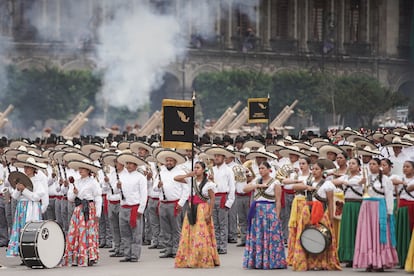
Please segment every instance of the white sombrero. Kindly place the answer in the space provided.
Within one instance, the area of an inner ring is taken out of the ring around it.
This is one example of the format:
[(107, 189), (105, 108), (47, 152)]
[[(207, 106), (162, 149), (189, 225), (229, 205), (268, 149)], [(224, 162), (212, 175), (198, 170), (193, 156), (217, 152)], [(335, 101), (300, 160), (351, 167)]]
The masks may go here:
[(130, 149), (130, 147), (131, 143), (126, 141), (123, 141), (117, 144), (117, 148), (120, 150), (123, 150)]
[(185, 156), (182, 155), (174, 150), (170, 149), (163, 149), (158, 152), (155, 157), (157, 161), (163, 164), (167, 163), (166, 162), (166, 158), (172, 158), (176, 160), (177, 164), (178, 165), (186, 162), (186, 160)]
[(266, 151), (274, 153), (272, 152), (277, 151), (278, 151), (282, 149), (286, 149), (286, 146), (284, 142), (282, 141), (278, 141), (276, 144), (268, 145), (264, 148), (266, 148)]
[(20, 161), (24, 161), (28, 159), (28, 158), (32, 158), (37, 162), (43, 163), (49, 160), (41, 155), (40, 155), (35, 152), (30, 150), (29, 152), (19, 153), (16, 156), (17, 160)]
[(251, 151), (246, 155), (246, 159), (250, 159), (250, 160), (255, 158), (258, 157), (266, 158), (275, 159), (278, 157), (272, 153), (268, 152), (264, 147), (262, 147), (257, 150), (253, 151)]
[(151, 154), (153, 150), (153, 146), (152, 148), (151, 145), (145, 142), (139, 141), (137, 141), (130, 144), (129, 147), (133, 153), (138, 153), (139, 148), (143, 148), (145, 149)]
[(44, 170), (47, 168), (47, 165), (43, 163), (37, 162), (36, 161), (33, 157), (30, 157), (23, 161), (16, 161), (13, 165), (20, 168), (27, 167), (31, 167), (35, 169), (39, 169)]
[(377, 149), (377, 147), (373, 144), (369, 142), (361, 140), (357, 141), (355, 141), (355, 143), (356, 147), (360, 148), (364, 148), (364, 147), (368, 146), (373, 149)]
[(88, 144), (81, 146), (81, 150), (85, 155), (89, 155), (90, 153), (98, 151), (98, 152), (102, 152), (103, 151), (103, 147), (100, 144), (96, 143), (94, 144)]
[(387, 147), (408, 147), (413, 145), (412, 143), (408, 142), (406, 142), (402, 141), (401, 137), (397, 136), (393, 138), (391, 143), (390, 143), (384, 146)]
[(284, 157), (289, 157), (290, 154), (296, 155), (300, 157), (308, 157), (308, 155), (304, 153), (304, 152), (299, 149), (299, 147), (295, 146), (291, 145), (293, 146), (288, 146), (284, 149), (279, 150), (279, 154)]
[(250, 141), (246, 141), (243, 145), (243, 148), (248, 147), (246, 148), (250, 148), (250, 151), (252, 148), (256, 148), (258, 149), (262, 147), (264, 147), (264, 143), (263, 145), (261, 142), (254, 140), (248, 140)]
[(87, 169), (95, 173), (96, 173), (101, 169), (100, 167), (93, 164), (92, 160), (88, 159), (85, 159), (81, 160), (77, 160), (69, 161), (68, 163), (68, 167), (75, 170), (79, 170), (81, 168)]
[(353, 134), (355, 135), (351, 135), (346, 138), (346, 141), (352, 142), (356, 143), (358, 141), (362, 141), (369, 142), (369, 140), (363, 136), (361, 135)]
[(344, 128), (346, 129), (340, 130), (335, 134), (345, 138), (348, 136), (357, 134), (357, 132), (353, 130), (349, 127)]
[(131, 153), (122, 153), (117, 157), (117, 161), (125, 166), (128, 163), (133, 163), (137, 165), (137, 166), (146, 165), (147, 165), (147, 163), (146, 161)]
[(332, 152), (336, 154), (342, 153), (343, 151), (342, 149), (338, 147), (331, 144), (327, 145), (324, 145), (319, 148), (319, 152), (321, 157), (326, 158), (328, 152)]
[(372, 136), (374, 140), (381, 140), (379, 139), (384, 138), (384, 134), (382, 132), (378, 131), (376, 131)]
[(316, 156), (319, 157), (319, 152), (317, 148), (316, 147), (312, 147), (308, 149), (303, 149), (303, 152), (310, 157), (312, 156)]
[(372, 149), (371, 147), (367, 146), (363, 148), (357, 148), (356, 153), (359, 155), (366, 156), (381, 155), (381, 153), (376, 149)]
[(61, 159), (62, 160), (69, 162), (71, 161), (75, 161), (90, 160), (89, 156), (86, 155), (82, 153), (76, 152), (64, 152)]
[(207, 155), (212, 156), (217, 155), (222, 155), (226, 157), (235, 157), (235, 156), (234, 152), (233, 152), (228, 149), (221, 147), (217, 147), (211, 147), (207, 149), (204, 151)]

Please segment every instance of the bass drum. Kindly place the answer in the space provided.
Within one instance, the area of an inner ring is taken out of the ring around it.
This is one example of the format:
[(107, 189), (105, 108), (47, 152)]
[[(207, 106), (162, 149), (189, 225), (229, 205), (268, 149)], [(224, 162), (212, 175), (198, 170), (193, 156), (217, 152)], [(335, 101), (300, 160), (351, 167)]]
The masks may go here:
[(65, 239), (63, 231), (59, 224), (54, 221), (43, 221), (39, 222), (30, 222), (26, 224), (21, 233), (20, 240), (20, 255), (24, 264), (29, 267), (38, 267), (51, 268), (55, 267), (60, 263), (64, 253), (65, 247)]
[(303, 231), (300, 237), (300, 241), (303, 248), (307, 253), (316, 255), (322, 253), (331, 245), (332, 239), (331, 232), (326, 226), (322, 224), (316, 225), (307, 225)]

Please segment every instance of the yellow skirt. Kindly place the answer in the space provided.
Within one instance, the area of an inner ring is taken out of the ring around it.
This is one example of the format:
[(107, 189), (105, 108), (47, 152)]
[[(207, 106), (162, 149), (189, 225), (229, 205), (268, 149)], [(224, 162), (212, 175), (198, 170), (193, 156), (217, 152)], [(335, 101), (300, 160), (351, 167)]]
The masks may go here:
[(414, 272), (414, 228), (412, 234), (410, 244), (407, 256), (405, 264), (405, 271), (408, 272)]

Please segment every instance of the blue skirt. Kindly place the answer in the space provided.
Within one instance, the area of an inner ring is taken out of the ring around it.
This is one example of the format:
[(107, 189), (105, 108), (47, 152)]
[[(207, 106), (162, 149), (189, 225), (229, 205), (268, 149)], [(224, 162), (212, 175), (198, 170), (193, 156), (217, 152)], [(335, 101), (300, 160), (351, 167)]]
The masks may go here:
[(256, 201), (252, 203), (251, 210), (255, 211), (247, 230), (246, 243), (243, 261), (243, 268), (254, 269), (282, 269), (287, 267), (284, 246), (281, 221), (277, 218), (275, 210), (275, 202)]

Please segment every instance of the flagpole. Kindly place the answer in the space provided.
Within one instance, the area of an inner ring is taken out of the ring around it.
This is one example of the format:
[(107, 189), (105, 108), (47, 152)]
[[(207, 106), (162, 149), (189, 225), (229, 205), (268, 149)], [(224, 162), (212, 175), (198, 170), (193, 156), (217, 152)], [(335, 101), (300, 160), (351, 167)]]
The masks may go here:
[[(193, 136), (191, 146), (192, 155), (191, 166), (191, 170), (193, 173), (194, 169), (194, 138), (195, 120), (195, 101), (196, 97), (195, 95), (195, 91), (193, 91), (192, 99), (193, 109), (193, 123)], [(193, 201), (194, 195), (193, 197), (194, 185), (194, 177), (191, 177), (191, 184), (190, 201), (190, 205), (189, 212), (193, 212), (194, 210), (193, 207)], [(193, 218), (196, 214), (192, 214)], [(195, 210), (196, 213), (198, 211), (196, 210)]]
[(268, 111), (269, 115), (268, 113), (267, 129), (265, 134), (266, 136), (269, 131), (271, 133), (269, 128), (270, 126), (270, 96), (268, 92), (267, 99), (268, 97), (268, 101), (267, 105), (268, 107)]

